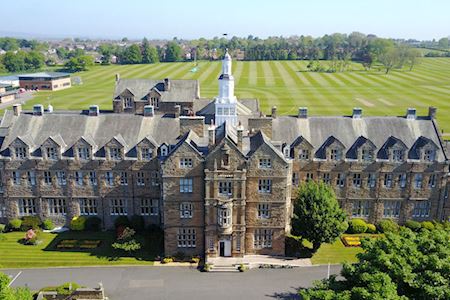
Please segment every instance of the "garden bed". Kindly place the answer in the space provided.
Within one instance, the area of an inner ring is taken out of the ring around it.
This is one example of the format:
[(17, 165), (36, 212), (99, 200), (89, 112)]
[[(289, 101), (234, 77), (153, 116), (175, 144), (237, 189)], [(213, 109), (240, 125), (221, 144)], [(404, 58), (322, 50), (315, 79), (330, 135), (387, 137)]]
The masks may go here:
[(100, 246), (101, 244), (101, 240), (76, 240), (72, 239), (70, 240), (63, 240), (59, 241), (56, 247), (56, 248), (61, 249), (79, 250), (88, 249), (94, 249)]

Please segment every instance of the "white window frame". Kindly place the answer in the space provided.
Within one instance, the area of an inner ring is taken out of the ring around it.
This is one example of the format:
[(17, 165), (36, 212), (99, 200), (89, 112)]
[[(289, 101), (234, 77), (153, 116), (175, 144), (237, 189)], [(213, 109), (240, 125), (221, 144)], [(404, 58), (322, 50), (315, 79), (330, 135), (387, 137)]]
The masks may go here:
[(46, 147), (46, 151), (47, 159), (50, 160), (57, 160), (58, 158), (58, 151), (56, 147)]
[(177, 247), (180, 248), (196, 248), (196, 229), (192, 228), (179, 228), (177, 234)]
[(414, 201), (413, 211), (412, 213), (412, 217), (417, 218), (427, 218), (430, 216), (431, 208), (431, 201), (425, 200), (421, 200), (423, 201)]
[(344, 173), (338, 173), (336, 177), (336, 186), (340, 188), (341, 188), (345, 187), (346, 181), (346, 177)]
[(371, 149), (362, 149), (361, 153), (361, 157), (363, 162), (372, 162), (374, 157), (374, 151)]
[(127, 186), (128, 184), (128, 172), (124, 171), (121, 171), (120, 174), (120, 185), (123, 186)]
[(91, 156), (90, 151), (91, 153), (90, 148), (86, 147), (78, 147), (78, 158), (81, 160), (89, 160)]
[(370, 209), (370, 204), (369, 200), (354, 200), (352, 206), (352, 216), (355, 217), (369, 217)]
[(258, 192), (262, 194), (270, 194), (272, 191), (272, 180), (270, 179), (259, 179), (258, 182)]
[(25, 147), (15, 147), (14, 150), (15, 158), (18, 159), (22, 160), (26, 158), (27, 158), (28, 154), (27, 152), (27, 148)]
[(127, 199), (124, 199), (117, 198), (113, 199), (110, 199), (110, 215), (115, 216), (122, 216), (122, 215), (126, 216), (127, 214), (128, 209), (127, 208)]
[(193, 191), (193, 179), (191, 178), (180, 178), (179, 182), (180, 186), (180, 193), (192, 193)]
[(367, 186), (370, 188), (375, 188), (377, 183), (377, 178), (376, 173), (369, 173), (367, 179)]
[(31, 186), (36, 186), (36, 174), (34, 170), (29, 170), (31, 171), (27, 171), (27, 177), (28, 185)]
[(111, 171), (106, 171), (105, 174), (105, 181), (107, 186), (111, 186), (110, 187), (115, 185), (115, 184), (114, 180), (115, 182), (114, 173)]
[(193, 166), (193, 159), (191, 158), (180, 158), (179, 165), (180, 168), (192, 168)]
[(98, 184), (96, 171), (89, 171), (89, 184), (92, 186), (97, 186), (97, 184)]
[(254, 248), (257, 249), (272, 248), (273, 233), (273, 229), (255, 229), (254, 236)]
[(44, 171), (44, 185), (52, 185), (52, 175), (50, 171)]
[(354, 188), (359, 188), (361, 187), (362, 179), (362, 174), (360, 173), (355, 173), (354, 172), (353, 177), (352, 183)]
[(303, 149), (299, 149), (299, 160), (309, 160), (310, 156), (310, 151), (309, 149), (301, 148)]
[(322, 175), (322, 179), (323, 183), (328, 184), (332, 183), (331, 182), (331, 177), (330, 173), (323, 173)]
[(141, 150), (141, 159), (146, 161), (150, 161), (153, 157), (153, 149), (152, 149), (148, 147), (142, 147)]
[(259, 168), (262, 169), (271, 169), (272, 167), (272, 162), (270, 158), (260, 158), (259, 161)]
[(142, 198), (140, 202), (140, 214), (143, 216), (157, 216), (159, 213), (159, 201), (158, 199), (154, 199)]
[(13, 184), (16, 185), (16, 186), (21, 184), (21, 175), (20, 171), (13, 171), (12, 174), (13, 180)]
[(66, 175), (65, 171), (56, 171), (57, 182), (59, 186), (65, 186), (67, 183)]
[(115, 161), (119, 161), (122, 160), (122, 153), (121, 148), (117, 147), (110, 147), (109, 151), (110, 159)]
[(270, 213), (270, 204), (268, 203), (258, 203), (257, 212), (257, 218), (260, 219), (269, 219), (271, 214)]
[(184, 202), (180, 203), (180, 218), (183, 219), (191, 219), (193, 216), (193, 203), (189, 202)]
[(393, 149), (392, 152), (392, 160), (395, 162), (403, 162), (404, 158), (404, 150), (402, 149)]
[(66, 202), (64, 198), (49, 198), (47, 199), (48, 207), (48, 211), (49, 215), (55, 216), (60, 215), (66, 215)]
[(81, 198), (80, 200), (79, 198), (80, 211), (80, 215), (89, 216), (94, 216), (98, 214), (98, 212), (97, 199), (93, 198)]
[(151, 175), (151, 185), (154, 186), (159, 186), (159, 173), (156, 171), (152, 171), (150, 175)]
[(430, 189), (435, 187), (436, 186), (437, 178), (436, 174), (430, 174), (428, 181), (428, 188), (430, 188)]
[(332, 148), (334, 149), (330, 149), (330, 160), (335, 161), (340, 161), (342, 158), (342, 150), (337, 148)]
[(84, 176), (82, 171), (75, 171), (75, 182), (77, 186), (83, 186), (84, 184), (83, 176)]
[(388, 218), (397, 218), (400, 216), (401, 204), (401, 200), (385, 200), (384, 202), (383, 217)]
[(124, 105), (124, 108), (132, 108), (133, 106), (133, 98), (131, 97), (125, 97), (123, 98), (124, 102), (123, 101)]
[(233, 193), (233, 182), (231, 181), (219, 181), (218, 187), (218, 191), (219, 195), (224, 196), (231, 196)]
[(219, 226), (226, 227), (227, 227), (231, 226), (232, 218), (232, 213), (231, 208), (227, 207), (223, 207), (218, 209), (218, 222)]
[(416, 173), (414, 176), (414, 189), (422, 189), (423, 185), (423, 174), (420, 173)]
[(37, 206), (36, 199), (34, 198), (21, 198), (23, 199), (18, 199), (18, 212), (19, 216), (29, 216), (36, 215), (37, 213)]
[(136, 174), (136, 185), (139, 186), (145, 186), (145, 172), (139, 171)]
[(385, 173), (384, 176), (383, 186), (386, 188), (392, 188), (393, 184), (393, 174), (391, 173)]

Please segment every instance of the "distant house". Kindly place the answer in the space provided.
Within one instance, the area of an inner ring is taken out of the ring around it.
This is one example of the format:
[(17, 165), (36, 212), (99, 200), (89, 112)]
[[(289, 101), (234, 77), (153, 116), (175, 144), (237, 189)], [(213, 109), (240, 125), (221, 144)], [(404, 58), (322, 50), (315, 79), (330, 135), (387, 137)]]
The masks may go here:
[(17, 92), (11, 85), (4, 84), (0, 84), (0, 103), (5, 103), (14, 100), (16, 96)]
[(50, 90), (54, 91), (69, 88), (71, 87), (71, 81), (69, 73), (54, 72), (40, 72), (38, 73), (19, 75), (19, 83), (21, 88), (28, 89)]
[(13, 87), (19, 87), (19, 80), (18, 76), (11, 75), (13, 76), (1, 76), (0, 79), (0, 84), (9, 85), (11, 85)]

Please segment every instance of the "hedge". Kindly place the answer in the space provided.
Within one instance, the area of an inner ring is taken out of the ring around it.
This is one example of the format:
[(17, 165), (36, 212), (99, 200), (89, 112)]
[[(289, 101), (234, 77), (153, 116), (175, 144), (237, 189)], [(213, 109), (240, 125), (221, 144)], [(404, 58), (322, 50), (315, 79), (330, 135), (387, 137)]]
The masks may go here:
[(30, 229), (37, 229), (41, 226), (42, 222), (38, 216), (24, 216), (22, 220), (21, 229), (22, 231), (26, 231)]
[(383, 233), (390, 232), (394, 232), (398, 231), (399, 227), (399, 225), (390, 219), (384, 219), (379, 222), (377, 227), (379, 231)]
[(45, 219), (42, 223), (42, 228), (45, 230), (53, 230), (55, 226), (54, 225), (51, 219)]
[(412, 220), (407, 220), (405, 223), (405, 227), (406, 227), (412, 230), (413, 231), (418, 231), (420, 230), (422, 226), (421, 226), (420, 222), (419, 222)]
[(79, 216), (73, 218), (70, 223), (70, 229), (76, 231), (81, 231), (85, 229), (86, 218), (83, 216)]
[(22, 222), (22, 220), (18, 219), (13, 219), (9, 221), (8, 225), (9, 229), (16, 231), (20, 230)]
[(360, 233), (364, 233), (366, 232), (368, 228), (367, 224), (364, 220), (360, 219), (351, 219), (349, 223), (349, 227), (348, 229), (349, 233), (353, 233), (357, 234)]

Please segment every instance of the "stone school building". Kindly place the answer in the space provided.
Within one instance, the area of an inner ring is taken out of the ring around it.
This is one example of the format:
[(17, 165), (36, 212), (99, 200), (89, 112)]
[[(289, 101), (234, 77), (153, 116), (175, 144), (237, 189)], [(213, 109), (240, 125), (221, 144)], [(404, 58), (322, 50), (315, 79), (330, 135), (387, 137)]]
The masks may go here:
[(122, 79), (117, 75), (113, 101), (113, 111), (101, 111), (94, 105), (83, 111), (62, 112), (45, 110), (43, 106), (37, 104), (31, 112), (23, 112), (19, 104), (4, 113), (0, 125), (0, 221), (31, 215), (48, 218), (61, 225), (67, 224), (76, 215), (101, 217), (104, 228), (111, 228), (118, 216), (142, 215), (148, 224), (158, 224), (164, 229), (166, 256), (182, 251), (188, 255), (227, 256), (242, 256), (246, 254), (285, 255), (285, 235), (289, 232), (295, 194), (299, 185), (308, 180), (322, 181), (332, 186), (341, 205), (351, 217), (363, 218), (372, 223), (388, 218), (402, 223), (409, 219), (419, 220), (448, 219), (450, 215), (448, 195), (448, 156), (435, 118), (437, 109), (431, 107), (427, 116), (417, 116), (415, 109), (408, 109), (404, 117), (367, 117), (356, 107), (350, 116), (327, 117), (309, 116), (307, 108), (299, 108), (297, 116), (280, 116), (275, 106), (268, 117), (260, 112), (257, 99), (237, 99), (234, 94), (234, 80), (231, 70), (231, 56), (227, 53), (223, 59), (217, 98), (201, 99), (198, 81), (164, 79), (160, 80)]

